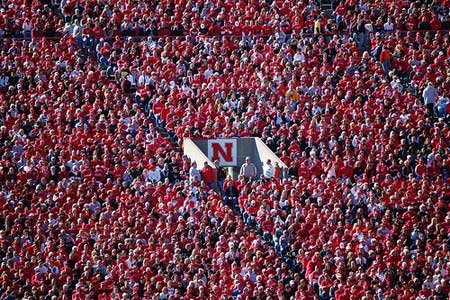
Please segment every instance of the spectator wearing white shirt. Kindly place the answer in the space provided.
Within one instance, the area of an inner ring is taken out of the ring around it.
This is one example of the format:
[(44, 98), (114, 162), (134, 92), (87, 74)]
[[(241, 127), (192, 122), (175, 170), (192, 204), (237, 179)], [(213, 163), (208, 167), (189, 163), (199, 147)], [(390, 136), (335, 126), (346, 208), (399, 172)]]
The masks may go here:
[(263, 172), (264, 178), (268, 180), (272, 178), (273, 178), (275, 172), (275, 168), (274, 167), (271, 163), (271, 161), (269, 158), (263, 166)]
[(27, 18), (26, 18), (22, 26), (22, 33), (24, 38), (29, 38), (31, 37), (32, 25), (31, 21)]
[(245, 159), (245, 163), (241, 166), (239, 175), (240, 174), (245, 178), (246, 182), (253, 180), (257, 174), (257, 169), (255, 165), (251, 161), (251, 157), (249, 156), (248, 155)]
[(194, 162), (192, 162), (191, 167), (189, 171), (189, 182), (191, 183), (195, 181), (195, 179), (198, 179), (196, 180), (201, 181), (201, 176), (200, 172), (197, 168), (197, 164), (194, 160)]
[(394, 24), (392, 18), (388, 18), (390, 19), (385, 23), (383, 27), (385, 31), (393, 31), (394, 29)]
[(428, 111), (428, 113), (431, 117), (433, 114), (434, 110), (434, 106), (436, 102), (438, 95), (437, 89), (435, 88), (431, 82), (430, 81), (427, 85), (427, 86), (423, 91), (422, 95), (424, 100), (424, 103)]
[(294, 55), (293, 59), (294, 63), (303, 62), (305, 61), (305, 57), (304, 54), (303, 54), (301, 49), (298, 49), (296, 53)]
[(316, 113), (320, 114), (322, 113), (322, 109), (318, 104), (316, 100), (315, 102), (314, 100), (312, 109), (311, 111), (314, 116)]
[(149, 86), (151, 82), (151, 76), (150, 78), (151, 71), (150, 67), (147, 67), (146, 71), (143, 72), (139, 77), (138, 82), (138, 86)]
[(81, 39), (82, 29), (82, 28), (78, 19), (75, 19), (73, 25), (72, 29), (72, 33), (73, 37), (77, 39)]
[(444, 117), (448, 114), (447, 111), (447, 107), (450, 103), (450, 99), (446, 96), (440, 96), (437, 101), (437, 103), (436, 108), (438, 117)]
[(156, 43), (150, 35), (147, 39), (147, 43), (146, 41), (148, 49), (153, 50), (155, 48), (156, 44)]
[(150, 168), (150, 169), (147, 174), (147, 180), (153, 182), (160, 182), (161, 180), (161, 170), (159, 166), (155, 166), (153, 164)]
[(403, 93), (403, 85), (401, 83), (400, 79), (396, 78), (395, 78), (391, 81), (390, 85), (391, 84), (392, 89), (396, 90), (400, 93)]
[(205, 70), (203, 74), (206, 80), (209, 80), (212, 75), (213, 75), (213, 71), (210, 67), (209, 64), (206, 70)]

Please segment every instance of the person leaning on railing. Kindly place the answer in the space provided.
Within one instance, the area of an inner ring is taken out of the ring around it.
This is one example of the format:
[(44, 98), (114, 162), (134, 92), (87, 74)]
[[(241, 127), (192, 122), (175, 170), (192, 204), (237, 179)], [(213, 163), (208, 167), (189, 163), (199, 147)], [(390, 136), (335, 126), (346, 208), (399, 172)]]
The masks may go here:
[(240, 171), (240, 175), (244, 176), (246, 182), (252, 181), (257, 174), (257, 169), (255, 165), (251, 161), (251, 159), (248, 155), (245, 160), (245, 162), (241, 167)]

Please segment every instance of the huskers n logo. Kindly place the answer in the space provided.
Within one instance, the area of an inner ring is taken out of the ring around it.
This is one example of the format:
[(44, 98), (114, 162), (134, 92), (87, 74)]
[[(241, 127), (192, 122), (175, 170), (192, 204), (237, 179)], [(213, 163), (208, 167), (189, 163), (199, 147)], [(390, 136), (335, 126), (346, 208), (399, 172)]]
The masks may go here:
[(215, 160), (219, 160), (222, 166), (237, 166), (237, 144), (236, 139), (217, 139), (215, 140), (208, 140), (208, 158), (213, 161)]

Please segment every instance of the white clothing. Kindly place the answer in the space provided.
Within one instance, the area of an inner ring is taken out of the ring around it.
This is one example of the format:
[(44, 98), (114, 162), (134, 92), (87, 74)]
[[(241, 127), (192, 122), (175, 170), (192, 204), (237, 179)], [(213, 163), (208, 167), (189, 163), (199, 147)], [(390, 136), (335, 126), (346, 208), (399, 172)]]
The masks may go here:
[(264, 164), (263, 167), (263, 174), (266, 179), (271, 179), (274, 175), (275, 170), (272, 164)]

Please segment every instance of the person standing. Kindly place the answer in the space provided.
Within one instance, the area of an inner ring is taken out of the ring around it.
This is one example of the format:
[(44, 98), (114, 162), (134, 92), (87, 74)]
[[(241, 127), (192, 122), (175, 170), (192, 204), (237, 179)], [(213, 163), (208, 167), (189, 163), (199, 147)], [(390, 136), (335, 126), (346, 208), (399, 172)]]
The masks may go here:
[(224, 188), (223, 189), (223, 196), (224, 204), (229, 206), (230, 207), (234, 210), (238, 210), (239, 208), (238, 202), (239, 192), (237, 188), (235, 186), (232, 181), (227, 181)]
[(197, 164), (194, 160), (194, 163), (193, 161), (189, 170), (189, 182), (191, 183), (195, 181), (195, 177), (197, 180), (197, 181), (201, 181), (201, 176), (200, 172), (197, 168)]
[(225, 170), (220, 164), (219, 160), (215, 160), (216, 173), (218, 189), (223, 196), (224, 192), (224, 187), (223, 187), (226, 176), (227, 175)]
[(210, 189), (214, 189), (214, 185), (216, 180), (216, 174), (214, 169), (213, 169), (205, 160), (204, 165), (201, 171), (201, 176), (203, 180)]
[(164, 180), (167, 179), (168, 179), (170, 183), (173, 183), (174, 181), (173, 170), (170, 166), (169, 163), (165, 163), (162, 169), (161, 170), (161, 175)]
[(251, 159), (248, 155), (245, 160), (245, 163), (241, 166), (240, 173), (245, 179), (246, 182), (248, 182), (254, 179), (254, 178), (257, 174), (257, 169), (255, 165), (251, 161)]
[(388, 76), (390, 70), (391, 64), (391, 52), (388, 48), (387, 46), (383, 46), (380, 55), (380, 61), (382, 65), (384, 71), (384, 75), (387, 76)]
[(267, 159), (266, 163), (263, 166), (263, 171), (264, 179), (269, 180), (273, 178), (274, 177), (275, 169), (273, 165), (272, 164), (270, 159)]
[(281, 168), (278, 163), (279, 162), (275, 162), (274, 171), (274, 176), (272, 176), (276, 179), (279, 179), (281, 174), (282, 169)]
[(429, 116), (433, 116), (434, 108), (438, 95), (437, 89), (435, 88), (431, 82), (429, 82), (426, 87), (423, 91), (422, 95), (424, 100), (424, 103), (428, 112)]
[(450, 99), (446, 96), (442, 95), (438, 98), (436, 106), (436, 110), (438, 117), (446, 117), (446, 116), (448, 113), (448, 108), (450, 104)]

